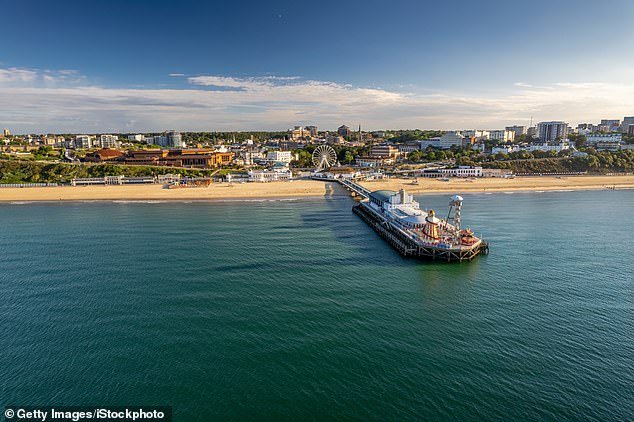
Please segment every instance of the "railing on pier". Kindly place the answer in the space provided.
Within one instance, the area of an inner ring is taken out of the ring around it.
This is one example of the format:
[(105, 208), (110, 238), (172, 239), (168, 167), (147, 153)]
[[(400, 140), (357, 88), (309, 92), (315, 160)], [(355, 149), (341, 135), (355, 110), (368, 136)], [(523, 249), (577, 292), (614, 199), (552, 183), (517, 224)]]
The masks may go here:
[(340, 184), (356, 194), (361, 196), (365, 198), (368, 198), (370, 194), (370, 191), (366, 188), (350, 180), (344, 179), (337, 179), (337, 180)]

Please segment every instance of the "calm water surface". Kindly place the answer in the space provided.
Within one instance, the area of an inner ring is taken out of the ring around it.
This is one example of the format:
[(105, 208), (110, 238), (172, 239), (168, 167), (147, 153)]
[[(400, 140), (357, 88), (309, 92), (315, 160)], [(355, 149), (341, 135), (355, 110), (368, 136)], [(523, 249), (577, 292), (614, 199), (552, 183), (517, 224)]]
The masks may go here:
[[(634, 191), (598, 191), (465, 195), (463, 221), (491, 241), (491, 254), (468, 264), (427, 264), (402, 258), (350, 211), (353, 201), (345, 197), (305, 200), (220, 203), (126, 203), (0, 204), (0, 408), (7, 404), (172, 405), (177, 421), (242, 420), (257, 414), (261, 419), (456, 420), (634, 420)], [(448, 195), (419, 197), (423, 206), (447, 211)]]

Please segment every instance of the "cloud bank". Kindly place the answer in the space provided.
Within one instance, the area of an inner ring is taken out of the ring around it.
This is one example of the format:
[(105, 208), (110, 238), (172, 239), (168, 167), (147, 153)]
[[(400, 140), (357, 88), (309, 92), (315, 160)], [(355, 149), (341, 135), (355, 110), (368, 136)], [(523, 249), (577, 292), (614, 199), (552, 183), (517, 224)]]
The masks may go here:
[(454, 129), (459, 128), (499, 128), (513, 124), (528, 124), (531, 116), (538, 120), (564, 120), (569, 122), (596, 121), (601, 118), (618, 118), (634, 114), (634, 85), (602, 82), (582, 83), (560, 82), (542, 86), (521, 82), (490, 94), (459, 93), (448, 91), (397, 91), (292, 77), (269, 76), (240, 78), (220, 75), (202, 75), (187, 77), (175, 73), (170, 76), (183, 82), (183, 87), (176, 89), (140, 89), (107, 87), (91, 84), (87, 78), (72, 70), (57, 71), (0, 67), (0, 127), (8, 127), (17, 133), (116, 132), (149, 132), (169, 129), (188, 130), (284, 130), (295, 125), (315, 124), (324, 129), (333, 129), (342, 124), (353, 126), (360, 124), (367, 129), (404, 128)]

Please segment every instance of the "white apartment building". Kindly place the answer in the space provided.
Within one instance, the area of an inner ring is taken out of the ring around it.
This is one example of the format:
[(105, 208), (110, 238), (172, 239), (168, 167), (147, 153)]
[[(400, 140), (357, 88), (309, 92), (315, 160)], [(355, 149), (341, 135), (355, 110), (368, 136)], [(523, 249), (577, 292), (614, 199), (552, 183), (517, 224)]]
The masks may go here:
[(91, 148), (93, 143), (92, 141), (92, 137), (88, 135), (77, 135), (76, 137), (75, 135), (74, 146), (76, 148)]
[(500, 153), (509, 154), (515, 152), (517, 152), (521, 150), (520, 146), (516, 145), (498, 145), (500, 146), (496, 146), (492, 147), (491, 155), (492, 154), (496, 154)]
[(289, 163), (292, 161), (292, 152), (290, 151), (268, 151), (267, 156), (268, 157), (266, 157), (268, 161), (276, 162)]
[(133, 135), (128, 135), (127, 138), (129, 141), (136, 142), (142, 142), (145, 140), (145, 136), (142, 134), (131, 134)]
[(622, 142), (622, 134), (618, 133), (612, 133), (608, 134), (602, 133), (600, 134), (590, 134), (586, 135), (586, 143), (589, 145), (595, 145), (600, 142)]
[(534, 143), (530, 145), (525, 149), (528, 151), (543, 151), (545, 152), (554, 151), (558, 153), (564, 150), (570, 149), (570, 146), (568, 142), (561, 142), (556, 144), (542, 143)]
[(114, 135), (109, 135), (103, 134), (98, 136), (94, 143), (94, 146), (104, 148), (120, 148), (121, 144), (118, 139), (118, 136)]
[(489, 138), (490, 140), (494, 140), (502, 142), (510, 142), (514, 141), (515, 137), (515, 132), (510, 130), (493, 130), (488, 133), (490, 133)]

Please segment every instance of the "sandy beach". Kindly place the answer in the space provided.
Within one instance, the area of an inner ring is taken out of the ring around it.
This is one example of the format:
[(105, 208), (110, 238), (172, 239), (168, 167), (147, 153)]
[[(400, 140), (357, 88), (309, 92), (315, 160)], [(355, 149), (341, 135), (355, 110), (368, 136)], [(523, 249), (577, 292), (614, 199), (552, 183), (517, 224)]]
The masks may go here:
[[(160, 185), (87, 186), (72, 187), (68, 186), (36, 188), (0, 188), (0, 201), (48, 201), (99, 200), (209, 200), (324, 197), (348, 194), (345, 190), (335, 183), (309, 180), (297, 180), (289, 182), (255, 183), (232, 184), (222, 183), (213, 184), (209, 187), (191, 188), (167, 189)], [(582, 176), (560, 177), (545, 176), (541, 177), (519, 177), (512, 179), (499, 179), (493, 178), (469, 180), (456, 178), (449, 181), (443, 181), (436, 179), (418, 179), (418, 184), (413, 184), (413, 180), (399, 179), (390, 179), (362, 182), (370, 190), (388, 189), (395, 190), (403, 188), (413, 193), (453, 193), (523, 191), (572, 190), (616, 188), (614, 189), (634, 188), (634, 176)]]

